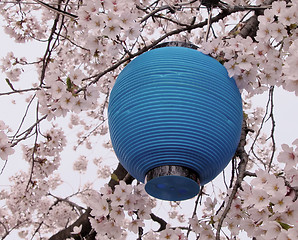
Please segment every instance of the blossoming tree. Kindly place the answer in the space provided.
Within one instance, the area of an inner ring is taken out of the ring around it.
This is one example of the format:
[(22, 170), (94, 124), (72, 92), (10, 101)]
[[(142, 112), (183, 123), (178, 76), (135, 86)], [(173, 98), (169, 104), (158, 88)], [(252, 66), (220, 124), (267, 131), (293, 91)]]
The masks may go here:
[[(25, 57), (17, 57), (15, 52), (10, 52), (2, 59), (1, 68), (6, 77), (2, 80), (9, 90), (0, 92), (0, 99), (21, 97), (26, 104), (26, 110), (16, 129), (11, 128), (9, 122), (0, 121), (0, 157), (3, 163), (1, 172), (5, 171), (5, 163), (12, 160), (21, 150), (24, 162), (30, 167), (12, 176), (10, 187), (0, 190), (0, 239), (8, 239), (12, 236), (25, 239), (221, 239), (298, 239), (298, 139), (290, 145), (282, 144), (280, 152), (276, 151), (273, 105), (274, 88), (279, 87), (298, 95), (298, 1), (250, 0), (89, 0), (17, 1), (0, 1), (0, 11), (4, 21), (4, 30), (13, 40), (24, 45), (36, 42), (44, 44), (44, 50), (35, 61), (30, 61)], [(98, 158), (91, 159), (89, 153), (97, 150), (102, 138), (105, 150), (113, 152), (108, 140), (107, 113), (110, 92), (117, 76), (127, 63), (137, 56), (165, 41), (190, 42), (198, 46), (201, 51), (214, 57), (226, 67), (230, 76), (234, 77), (243, 97), (244, 119), (240, 143), (230, 165), (230, 173), (224, 172), (224, 185), (219, 188), (211, 183), (204, 186), (197, 197), (187, 202), (187, 207), (192, 209), (190, 214), (185, 214), (185, 206), (178, 202), (161, 202), (147, 195), (142, 184), (133, 179), (120, 164), (111, 168), (105, 162), (105, 155), (98, 151)], [(98, 170), (98, 177), (103, 179), (101, 186), (89, 182), (83, 185), (72, 194), (66, 196), (57, 194), (56, 189), (63, 184), (63, 171), (60, 164), (71, 161), (64, 153), (73, 140), (72, 132), (77, 133), (73, 151), (78, 157), (73, 163), (73, 170), (84, 176), (91, 164)], [(253, 108), (250, 102), (252, 95), (268, 92), (266, 109)], [(28, 80), (23, 75), (32, 66), (36, 71), (36, 78)], [(272, 124), (267, 136), (263, 134), (263, 127), (266, 121)], [(167, 208), (166, 213), (160, 213), (160, 208)]]

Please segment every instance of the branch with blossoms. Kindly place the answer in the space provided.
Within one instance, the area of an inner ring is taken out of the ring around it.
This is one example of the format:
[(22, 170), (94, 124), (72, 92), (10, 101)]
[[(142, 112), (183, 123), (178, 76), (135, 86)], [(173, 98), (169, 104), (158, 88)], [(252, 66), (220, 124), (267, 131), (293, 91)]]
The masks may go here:
[[(93, 219), (97, 217), (92, 213), (96, 207), (94, 205), (93, 210), (89, 206), (82, 215), (72, 224), (68, 227), (64, 229), (52, 236), (49, 240), (57, 240), (64, 239), (72, 237), (75, 239), (79, 239), (83, 237), (87, 239), (95, 239), (96, 232), (92, 231), (94, 226)], [(112, 178), (110, 180), (108, 184), (110, 191), (109, 195), (112, 195), (116, 188), (119, 187), (119, 183), (123, 180), (125, 180), (125, 184), (130, 184), (134, 180), (123, 167), (119, 162), (117, 167), (112, 174)], [(151, 212), (148, 216), (154, 221), (160, 224), (158, 231), (162, 231), (162, 230), (166, 229), (167, 222), (163, 219)], [(79, 236), (72, 234), (72, 230), (78, 226), (82, 226), (81, 231)], [(96, 203), (100, 205), (97, 201)], [(100, 221), (99, 219), (96, 221)], [(141, 231), (143, 230), (138, 230)]]
[[(16, 58), (10, 55), (6, 60), (3, 69), (7, 74), (9, 92), (0, 94), (0, 96), (12, 96), (17, 94), (35, 92), (38, 99), (38, 112), (34, 122), (25, 130), (17, 129), (13, 137), (13, 142), (9, 142), (7, 127), (0, 127), (1, 158), (5, 159), (13, 153), (13, 147), (35, 135), (32, 146), (24, 145), (23, 150), (25, 160), (31, 163), (28, 175), (22, 172), (17, 175), (11, 191), (1, 191), (0, 196), (7, 201), (7, 212), (0, 214), (0, 231), (10, 233), (14, 226), (19, 229), (26, 229), (19, 234), (24, 238), (41, 236), (63, 229), (49, 239), (73, 238), (78, 239), (112, 238), (121, 239), (129, 231), (140, 239), (177, 238), (181, 239), (186, 236), (180, 231), (185, 231), (187, 237), (196, 232), (198, 238), (220, 238), (227, 228), (234, 237), (240, 224), (234, 222), (233, 218), (243, 217), (246, 223), (240, 226), (249, 233), (251, 225), (256, 229), (260, 229), (269, 239), (272, 225), (283, 234), (294, 234), (294, 225), (296, 210), (289, 204), (297, 199), (296, 175), (297, 149), (286, 145), (282, 146), (282, 154), (277, 156), (279, 164), (287, 162), (284, 170), (279, 171), (273, 163), (269, 174), (262, 171), (248, 172), (248, 156), (244, 148), (248, 127), (244, 125), (241, 141), (236, 155), (240, 162), (236, 168), (236, 157), (233, 163), (230, 188), (224, 179), (229, 193), (218, 212), (213, 212), (217, 201), (210, 198), (208, 192), (202, 192), (195, 202), (193, 214), (188, 227), (172, 227), (171, 220), (166, 220), (149, 211), (154, 207), (154, 201), (144, 194), (142, 185), (135, 184), (133, 177), (119, 164), (112, 174), (108, 184), (101, 189), (91, 190), (81, 195), (85, 207), (81, 209), (78, 203), (71, 204), (65, 197), (52, 199), (48, 194), (54, 187), (50, 184), (53, 173), (60, 165), (61, 153), (66, 144), (66, 133), (55, 125), (55, 118), (66, 117), (71, 111), (74, 117), (69, 125), (77, 125), (83, 117), (88, 117), (88, 123), (80, 124), (88, 134), (78, 133), (79, 144), (88, 141), (99, 132), (98, 128), (105, 123), (109, 93), (121, 68), (135, 57), (153, 48), (164, 41), (190, 41), (197, 45), (205, 53), (209, 54), (224, 64), (243, 92), (258, 93), (279, 84), (289, 91), (298, 92), (296, 84), (297, 76), (295, 69), (298, 43), (296, 34), (297, 24), (295, 14), (287, 14), (297, 9), (296, 3), (275, 2), (271, 0), (265, 1), (259, 6), (242, 6), (238, 1), (233, 5), (214, 0), (211, 5), (206, 1), (194, 1), (184, 2), (171, 0), (163, 1), (86, 1), (83, 6), (80, 1), (70, 0), (53, 4), (37, 1), (42, 6), (27, 6), (21, 2), (12, 6), (6, 2), (1, 12), (7, 22), (6, 31), (15, 39), (20, 42), (35, 40), (47, 42), (42, 59), (35, 62), (39, 76), (32, 88), (28, 87), (19, 90), (18, 83), (22, 69), (16, 67)], [(145, 220), (156, 221), (160, 227), (157, 231), (145, 232)], [(205, 205), (207, 210), (201, 211), (214, 213), (205, 216), (210, 217), (199, 221), (197, 215), (198, 205)], [(274, 127), (273, 101), (271, 97), (268, 107), (271, 121)], [(41, 122), (47, 120), (53, 125), (49, 131), (41, 130)], [(253, 119), (246, 119), (256, 132), (259, 122)], [(272, 126), (270, 138), (274, 145), (274, 128)], [(274, 150), (269, 157), (270, 164), (275, 159)], [(183, 223), (183, 217), (179, 218), (172, 212), (172, 217)], [(267, 193), (259, 189), (263, 180)], [(278, 219), (278, 214), (283, 214), (285, 220)], [(20, 219), (21, 225), (15, 223), (14, 218)], [(268, 219), (259, 216), (263, 211)], [(245, 181), (253, 177), (252, 184)], [(232, 31), (229, 24), (237, 26)], [(28, 230), (28, 225), (33, 226), (33, 231)], [(22, 67), (28, 62), (22, 60)], [(278, 194), (275, 189), (279, 189), (282, 194)], [(93, 146), (85, 144), (87, 149)], [(270, 224), (264, 223), (270, 218)], [(20, 128), (25, 121), (21, 120)], [(103, 132), (107, 133), (106, 125)], [(88, 162), (86, 156), (83, 161)]]
[[(273, 104), (274, 98), (273, 94), (274, 92), (274, 88), (272, 85), (269, 90), (269, 94), (267, 103), (265, 108), (265, 112), (259, 127), (258, 131), (257, 131), (252, 144), (250, 148), (250, 151), (257, 160), (264, 165), (265, 168), (271, 169), (275, 154), (276, 150), (275, 135), (274, 137), (275, 129), (274, 108), (274, 102)], [(269, 157), (268, 161), (266, 161), (260, 158), (255, 151), (256, 144), (259, 139), (262, 130), (263, 130), (265, 122), (269, 121), (267, 120), (271, 120), (271, 131), (269, 137), (265, 138), (266, 143), (270, 138), (271, 140), (271, 144), (270, 146), (272, 150), (271, 152), (271, 156)]]
[(245, 150), (246, 142), (246, 137), (249, 130), (248, 129), (245, 120), (243, 120), (242, 130), (240, 140), (238, 147), (236, 151), (236, 156), (240, 158), (240, 162), (237, 169), (237, 177), (234, 185), (226, 203), (225, 202), (225, 207), (219, 219), (216, 231), (216, 240), (220, 240), (220, 234), (221, 230), (224, 220), (228, 213), (231, 207), (233, 201), (237, 192), (240, 187), (243, 180), (245, 176), (246, 168), (247, 164), (249, 160), (249, 157)]

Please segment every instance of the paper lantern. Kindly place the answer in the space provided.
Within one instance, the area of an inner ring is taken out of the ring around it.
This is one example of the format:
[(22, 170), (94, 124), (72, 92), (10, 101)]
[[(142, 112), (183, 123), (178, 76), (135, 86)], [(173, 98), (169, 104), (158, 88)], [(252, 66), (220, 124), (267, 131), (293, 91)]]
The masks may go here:
[(146, 182), (145, 189), (151, 195), (159, 199), (177, 201), (191, 198), (198, 194), (200, 187), (215, 178), (226, 166), (234, 155), (240, 138), (242, 122), (242, 103), (240, 94), (234, 80), (230, 78), (224, 66), (211, 57), (189, 47), (163, 47), (151, 50), (137, 57), (128, 64), (119, 75), (110, 95), (108, 114), (110, 136), (114, 150), (120, 162), (131, 175), (141, 182)]

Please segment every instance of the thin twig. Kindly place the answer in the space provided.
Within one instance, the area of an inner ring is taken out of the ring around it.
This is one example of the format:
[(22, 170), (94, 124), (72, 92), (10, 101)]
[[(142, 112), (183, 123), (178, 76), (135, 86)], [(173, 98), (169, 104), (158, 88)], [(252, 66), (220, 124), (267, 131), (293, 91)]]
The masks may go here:
[(273, 110), (274, 110), (273, 96), (274, 92), (274, 86), (271, 86), (269, 91), (270, 101), (270, 112), (269, 116), (271, 120), (271, 125), (272, 125), (270, 137), (272, 142), (272, 152), (268, 166), (268, 172), (271, 168), (274, 157), (276, 149), (276, 145), (274, 136), (275, 130), (275, 122)]
[(250, 153), (251, 151), (255, 157), (261, 162), (263, 163), (262, 159), (260, 159), (257, 155), (254, 150), (254, 147), (262, 130), (264, 125), (267, 120), (266, 120), (268, 112), (269, 112), (270, 100), (271, 102), (270, 97), (271, 99), (270, 95), (270, 91), (269, 94), (268, 100), (266, 104), (265, 113), (263, 117), (259, 128), (257, 132), (253, 142), (250, 149)]
[(213, 6), (209, 7), (211, 8), (208, 8), (209, 13), (208, 15), (208, 19), (207, 30), (205, 34), (205, 42), (209, 41), (208, 40), (208, 38), (211, 26), (211, 21)]
[(65, 198), (61, 198), (50, 193), (49, 194), (49, 195), (56, 199), (59, 202), (65, 202), (72, 207), (78, 210), (78, 211), (80, 215), (84, 213), (83, 212), (84, 208), (73, 202), (69, 200), (70, 196), (69, 196)]
[[(12, 143), (11, 147), (14, 147), (15, 146), (20, 142), (27, 139), (28, 136), (37, 125), (42, 121), (47, 118), (47, 115), (44, 115), (43, 117), (39, 119), (30, 127), (25, 131), (17, 136), (16, 137), (17, 139)], [(23, 136), (21, 135), (25, 135), (21, 138), (19, 138), (19, 137)]]
[(151, 17), (152, 17), (158, 12), (165, 10), (173, 10), (173, 7), (168, 5), (163, 5), (165, 6), (161, 6), (161, 7), (156, 9), (152, 11), (147, 15), (143, 18), (142, 18), (140, 22), (142, 22), (140, 23), (144, 22)]
[(18, 93), (23, 93), (33, 91), (37, 91), (41, 89), (42, 88), (36, 87), (38, 88), (32, 88), (19, 90), (13, 89), (13, 91), (9, 92), (0, 93), (0, 96), (6, 96)]
[(38, 226), (35, 230), (33, 234), (32, 235), (31, 240), (33, 240), (35, 236), (38, 232), (44, 223), (44, 221), (41, 221)]
[(12, 141), (14, 141), (14, 140), (18, 134), (22, 126), (23, 125), (27, 115), (30, 107), (33, 101), (36, 96), (36, 95), (35, 93), (29, 102), (27, 106), (23, 117), (19, 126), (17, 130), (12, 138)]
[[(221, 2), (217, 5), (220, 9), (224, 10), (224, 9), (240, 11), (256, 11), (268, 9), (272, 8), (272, 4), (256, 5), (230, 5), (225, 3), (221, 3)], [(293, 5), (291, 4), (287, 4), (286, 7), (290, 7)], [(270, 4), (270, 1), (269, 2)]]
[[(33, 147), (31, 156), (32, 160), (31, 168), (30, 173), (29, 179), (27, 185), (25, 189), (26, 189), (26, 193), (28, 191), (29, 187), (30, 183), (31, 185), (33, 175), (35, 160), (35, 154), (37, 150), (37, 146), (38, 136), (39, 135), (38, 132), (38, 124), (36, 124), (35, 127), (35, 136), (34, 145)], [(39, 118), (38, 114), (39, 110), (38, 107), (39, 109), (39, 104), (37, 101), (36, 116), (36, 122), (38, 122)]]
[(96, 126), (86, 135), (81, 138), (81, 140), (80, 140), (75, 148), (75, 149), (77, 148), (88, 138), (101, 126), (105, 123), (107, 119), (103, 119), (101, 123), (100, 123)]
[[(37, 2), (33, 2), (17, 1), (1, 1), (0, 4), (2, 3), (3, 4), (20, 4), (35, 5), (39, 5), (41, 4)], [(77, 6), (78, 4), (72, 3), (74, 4), (70, 3), (68, 4), (60, 3), (62, 4), (56, 3), (50, 3), (47, 5), (55, 6), (59, 5), (63, 6), (61, 5), (68, 6)], [(86, 6), (86, 4), (79, 4), (81, 6)]]
[(225, 171), (224, 169), (222, 172), (223, 177), (223, 181), (226, 188), (228, 191), (228, 186), (226, 180), (226, 178), (225, 174), (226, 176)]
[[(199, 202), (199, 199), (202, 198), (203, 190), (203, 186), (200, 190), (200, 191), (196, 199), (194, 209), (192, 215), (191, 219), (192, 218), (193, 218), (196, 214)], [(187, 239), (189, 235), (191, 230), (191, 226), (190, 223), (187, 229)]]
[[(43, 59), (43, 63), (41, 73), (40, 82), (40, 86), (44, 85), (43, 84), (43, 81), (45, 77), (46, 67), (47, 69), (48, 64), (50, 61), (52, 52), (54, 48), (58, 38), (59, 38), (60, 32), (57, 35), (57, 37), (51, 47), (52, 40), (54, 39), (55, 30), (56, 31), (60, 16), (61, 15), (57, 14), (53, 24), (52, 27), (50, 35), (48, 39), (48, 43), (47, 46)], [(59, 0), (59, 3), (61, 3), (61, 0)], [(63, 20), (62, 18), (62, 23), (60, 24), (63, 24)], [(61, 29), (60, 30), (61, 32)]]
[[(36, 3), (41, 5), (48, 9), (53, 11), (64, 16), (76, 19), (77, 18), (79, 17), (75, 15), (62, 10), (59, 8), (61, 5), (61, 1), (60, 1), (56, 4), (58, 8), (52, 6), (39, 0), (31, 0), (35, 2), (36, 2)], [(67, 6), (66, 4), (65, 6)]]
[(8, 160), (5, 160), (4, 164), (0, 172), (0, 174), (1, 176), (7, 164)]

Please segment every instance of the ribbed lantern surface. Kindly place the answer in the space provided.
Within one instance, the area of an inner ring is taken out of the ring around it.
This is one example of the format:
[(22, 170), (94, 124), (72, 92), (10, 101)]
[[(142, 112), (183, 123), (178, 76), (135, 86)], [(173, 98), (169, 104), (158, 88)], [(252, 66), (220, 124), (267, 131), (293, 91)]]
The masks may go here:
[[(109, 128), (113, 148), (119, 160), (129, 173), (139, 181), (144, 182), (147, 173), (156, 168), (163, 166), (170, 168), (181, 166), (198, 176), (201, 185), (206, 184), (217, 176), (226, 166), (235, 153), (240, 137), (242, 121), (242, 103), (240, 94), (234, 80), (228, 76), (226, 69), (216, 60), (196, 50), (183, 47), (164, 47), (149, 51), (137, 57), (127, 65), (119, 75), (111, 92), (108, 111)], [(146, 191), (155, 197), (167, 200), (183, 200), (192, 197), (198, 193), (199, 187), (195, 179), (179, 176), (175, 174), (167, 174), (154, 178), (146, 183)]]

